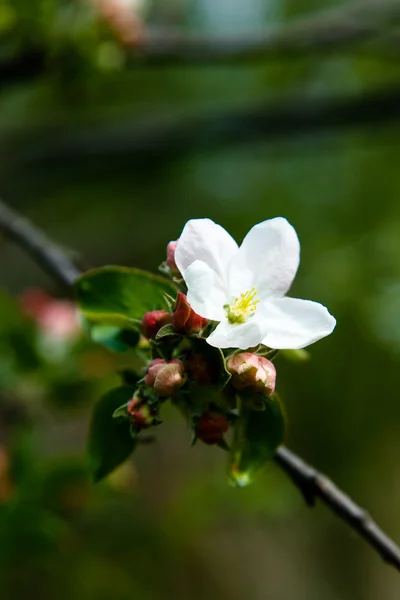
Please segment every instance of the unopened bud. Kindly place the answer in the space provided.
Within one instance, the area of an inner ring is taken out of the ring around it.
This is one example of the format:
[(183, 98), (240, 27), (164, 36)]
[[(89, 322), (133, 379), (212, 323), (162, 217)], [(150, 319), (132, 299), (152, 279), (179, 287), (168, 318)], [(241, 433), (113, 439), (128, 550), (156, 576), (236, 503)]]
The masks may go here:
[(172, 325), (178, 333), (194, 333), (199, 331), (204, 328), (208, 321), (193, 311), (187, 300), (186, 295), (179, 291), (178, 294), (175, 310), (172, 316)]
[(156, 359), (150, 363), (145, 380), (146, 384), (153, 387), (157, 395), (166, 398), (170, 396), (185, 383), (186, 377), (182, 361), (175, 359), (167, 362), (162, 359)]
[(160, 369), (164, 368), (168, 363), (164, 359), (159, 358), (152, 360), (149, 364), (147, 369), (147, 373), (145, 377), (145, 382), (148, 386), (153, 387), (154, 385), (155, 379)]
[(217, 412), (207, 412), (202, 415), (196, 426), (196, 432), (197, 438), (210, 445), (215, 444), (223, 440), (223, 436), (229, 428), (229, 424), (225, 415)]
[(189, 376), (193, 381), (199, 385), (209, 385), (215, 382), (216, 379), (214, 371), (215, 371), (203, 355), (194, 352), (190, 352), (185, 359), (186, 364), (187, 372)]
[(170, 241), (168, 245), (167, 246), (167, 254), (166, 263), (170, 270), (172, 275), (178, 276), (180, 273), (175, 261), (175, 253), (178, 242), (179, 241)]
[(145, 313), (141, 325), (142, 332), (145, 337), (149, 339), (153, 339), (161, 328), (171, 322), (171, 314), (164, 310), (156, 310), (149, 312)]
[(234, 387), (239, 390), (248, 388), (256, 392), (264, 392), (269, 395), (273, 394), (275, 389), (276, 377), (276, 370), (272, 362), (265, 358), (248, 352), (244, 352), (231, 356), (227, 362), (227, 370), (232, 374), (231, 382)]
[(137, 395), (135, 395), (129, 402), (127, 406), (127, 412), (132, 422), (135, 426), (138, 431), (148, 428), (155, 423), (155, 417), (150, 408), (144, 401), (142, 398)]

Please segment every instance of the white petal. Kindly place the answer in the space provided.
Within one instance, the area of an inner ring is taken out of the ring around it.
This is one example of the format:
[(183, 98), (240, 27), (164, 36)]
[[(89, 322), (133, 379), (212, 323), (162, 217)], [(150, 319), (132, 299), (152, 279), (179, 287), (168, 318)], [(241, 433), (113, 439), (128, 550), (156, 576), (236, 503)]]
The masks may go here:
[(231, 294), (236, 295), (256, 286), (260, 298), (273, 297), (282, 297), (288, 290), (298, 269), (300, 254), (300, 245), (295, 229), (281, 216), (255, 225), (249, 232), (244, 239), (237, 256), (231, 265), (230, 280)]
[(238, 245), (226, 230), (209, 219), (195, 219), (187, 222), (178, 241), (175, 253), (175, 261), (179, 270), (186, 281), (186, 270), (194, 261), (199, 260), (204, 262), (224, 280), (227, 278), (228, 268), (231, 260), (236, 254), (238, 250)]
[(254, 314), (246, 323), (240, 324), (232, 324), (226, 319), (219, 324), (213, 332), (206, 340), (210, 345), (221, 348), (239, 348), (244, 350), (260, 344), (265, 335), (266, 329), (266, 325), (264, 319), (258, 319)]
[(217, 273), (210, 268), (205, 262), (197, 260), (189, 266), (185, 272), (185, 278), (188, 289), (187, 298), (190, 305), (197, 314), (208, 319), (220, 321), (225, 318), (225, 314), (224, 305), (228, 303), (225, 287)]
[(258, 310), (264, 314), (267, 331), (262, 343), (274, 349), (299, 349), (307, 346), (330, 334), (336, 325), (336, 320), (322, 304), (310, 301), (285, 297), (272, 299), (259, 306)]

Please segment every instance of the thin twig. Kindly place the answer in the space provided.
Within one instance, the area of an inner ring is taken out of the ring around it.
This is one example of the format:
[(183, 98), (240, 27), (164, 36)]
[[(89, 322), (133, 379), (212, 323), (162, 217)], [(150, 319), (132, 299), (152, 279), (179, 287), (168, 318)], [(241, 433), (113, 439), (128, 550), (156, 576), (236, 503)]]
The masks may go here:
[(14, 240), (21, 246), (51, 275), (59, 281), (64, 287), (69, 288), (80, 273), (72, 260), (66, 251), (51, 241), (35, 226), (29, 221), (10, 208), (0, 200), (0, 232), (4, 233), (9, 238)]
[[(356, 504), (331, 481), (325, 476), (306, 463), (298, 456), (282, 445), (277, 451), (275, 461), (301, 491), (307, 503), (312, 507), (317, 498), (321, 499), (328, 507), (364, 538), (364, 540), (376, 550), (385, 561), (400, 570), (400, 549), (378, 526), (368, 515), (365, 511)], [(7, 207), (4, 203), (0, 201), (0, 230), (19, 244), (25, 249), (60, 282), (67, 286), (71, 287), (75, 278), (79, 275), (79, 271), (75, 266), (71, 258), (58, 246), (51, 241), (39, 230), (25, 219)]]
[(300, 490), (309, 506), (314, 506), (317, 497), (328, 506), (377, 551), (383, 559), (400, 571), (400, 547), (393, 542), (371, 518), (365, 510), (360, 507), (328, 478), (309, 465), (298, 456), (282, 445), (278, 450), (275, 457), (275, 461), (286, 473)]

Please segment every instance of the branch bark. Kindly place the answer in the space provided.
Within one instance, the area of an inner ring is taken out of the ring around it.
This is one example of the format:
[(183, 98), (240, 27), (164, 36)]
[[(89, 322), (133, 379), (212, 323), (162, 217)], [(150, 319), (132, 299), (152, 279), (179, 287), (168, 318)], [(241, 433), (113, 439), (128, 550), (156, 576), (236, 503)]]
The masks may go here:
[[(251, 31), (240, 35), (216, 37), (169, 28), (161, 28), (149, 27), (135, 44), (124, 46), (132, 67), (138, 62), (147, 64), (176, 63), (204, 63), (252, 61), (278, 57), (291, 59), (313, 53), (321, 54), (348, 50), (370, 40), (385, 42), (386, 31), (394, 29), (400, 21), (400, 5), (398, 0), (357, 0), (340, 7), (311, 14), (279, 27), (269, 28), (264, 31)], [(44, 73), (47, 67), (48, 50), (45, 45), (28, 43), (20, 52), (9, 58), (0, 61), (0, 81), (2, 85), (33, 78)], [(392, 49), (393, 43), (389, 34), (388, 49)]]
[[(300, 490), (309, 506), (313, 506), (318, 498), (365, 540), (368, 544), (374, 548), (385, 561), (400, 571), (400, 548), (379, 527), (364, 510), (360, 507), (325, 476), (309, 465), (298, 456), (282, 445), (278, 450), (275, 457), (276, 462)], [(38, 228), (0, 201), (0, 230), (22, 247), (42, 266), (60, 282), (65, 286), (71, 288), (75, 279), (80, 273), (67, 253), (60, 247), (45, 236)]]
[(360, 507), (348, 496), (342, 491), (327, 477), (308, 464), (302, 459), (287, 448), (283, 446), (278, 449), (275, 458), (276, 462), (291, 479), (301, 492), (309, 506), (313, 506), (318, 498), (341, 518), (381, 555), (383, 560), (390, 564), (400, 571), (400, 547), (390, 538), (384, 532), (373, 520), (365, 510)]
[(70, 289), (74, 281), (80, 272), (74, 264), (67, 252), (47, 238), (39, 229), (0, 200), (0, 232), (9, 238), (15, 241), (23, 248), (52, 276), (65, 288)]
[(154, 120), (154, 116), (146, 120), (126, 122), (121, 125), (75, 131), (52, 131), (51, 137), (45, 130), (39, 130), (23, 141), (12, 153), (14, 169), (44, 164), (48, 166), (83, 164), (92, 160), (98, 166), (100, 162), (118, 158), (136, 159), (138, 164), (148, 160), (170, 160), (183, 155), (222, 148), (228, 145), (267, 142), (313, 133), (320, 133), (358, 127), (377, 127), (400, 119), (400, 83), (389, 87), (355, 95), (309, 99), (302, 97), (293, 97), (272, 103), (265, 102), (241, 108), (210, 111), (203, 115)]
[(279, 27), (271, 28), (264, 31), (255, 31), (232, 36), (213, 37), (175, 29), (163, 29), (149, 28), (144, 34), (142, 41), (128, 50), (132, 59), (141, 58), (148, 63), (171, 62), (223, 62), (264, 59), (270, 57), (292, 58), (309, 54), (346, 50), (363, 42), (382, 38), (388, 26), (393, 27), (400, 21), (400, 3), (396, 0), (370, 0), (362, 2), (358, 1), (347, 3), (340, 7), (311, 14)]

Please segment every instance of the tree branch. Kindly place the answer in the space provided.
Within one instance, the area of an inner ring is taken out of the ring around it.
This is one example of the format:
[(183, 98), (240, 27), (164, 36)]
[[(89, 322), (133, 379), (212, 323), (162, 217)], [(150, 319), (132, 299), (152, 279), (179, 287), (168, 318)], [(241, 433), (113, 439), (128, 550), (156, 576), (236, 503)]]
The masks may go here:
[[(376, 550), (385, 561), (400, 571), (400, 549), (378, 526), (366, 513), (325, 476), (306, 463), (298, 456), (282, 445), (276, 453), (275, 461), (301, 491), (308, 505), (313, 506), (317, 498), (323, 501), (327, 506), (353, 529), (362, 536), (364, 540)], [(0, 231), (23, 247), (30, 254), (58, 280), (66, 286), (71, 287), (75, 279), (80, 273), (68, 255), (32, 224), (9, 208), (0, 201)]]
[(23, 248), (51, 275), (65, 288), (71, 288), (74, 281), (80, 272), (75, 266), (72, 260), (68, 255), (66, 251), (51, 241), (35, 226), (10, 208), (0, 200), (0, 232), (17, 242)]
[(84, 164), (93, 160), (98, 168), (99, 161), (126, 157), (139, 163), (160, 159), (164, 162), (180, 156), (201, 151), (218, 149), (227, 145), (265, 142), (307, 134), (341, 129), (383, 125), (400, 119), (400, 83), (390, 87), (371, 91), (363, 94), (309, 99), (300, 96), (271, 103), (264, 102), (241, 108), (210, 111), (201, 115), (156, 120), (152, 117), (146, 120), (128, 122), (115, 126), (104, 126), (100, 128), (82, 128), (78, 131), (59, 131), (58, 135), (52, 130), (51, 136), (44, 130), (38, 130), (20, 144), (21, 150), (17, 149), (12, 153), (14, 168), (30, 165), (36, 167), (43, 163), (48, 166)]
[(318, 498), (340, 517), (368, 543), (379, 553), (383, 560), (392, 565), (400, 572), (400, 547), (395, 544), (370, 517), (366, 511), (361, 508), (349, 497), (343, 492), (328, 478), (316, 470), (287, 448), (283, 446), (278, 449), (275, 458), (276, 463), (282, 468), (300, 490), (309, 506), (313, 506)]
[[(261, 60), (269, 57), (294, 58), (312, 53), (328, 53), (334, 51), (344, 51), (359, 44), (373, 40), (384, 41), (388, 29), (394, 29), (400, 20), (400, 5), (398, 0), (358, 0), (333, 9), (311, 14), (284, 25), (261, 31), (254, 31), (236, 35), (226, 35), (221, 37), (211, 36), (169, 28), (148, 27), (136, 43), (124, 47), (132, 67), (138, 63), (152, 64), (169, 63), (223, 63)], [(48, 51), (44, 44), (40, 46), (28, 43), (18, 54), (0, 61), (0, 82), (4, 85), (41, 75), (46, 71)], [(393, 45), (389, 35), (389, 49)]]
[(129, 52), (132, 59), (141, 58), (147, 63), (170, 62), (201, 62), (254, 60), (269, 57), (296, 57), (311, 53), (322, 53), (334, 50), (345, 50), (354, 45), (380, 37), (385, 33), (387, 26), (394, 27), (400, 19), (400, 5), (398, 0), (371, 0), (362, 2), (359, 1), (348, 3), (340, 7), (311, 14), (279, 27), (271, 28), (264, 31), (255, 31), (240, 35), (213, 37), (175, 29), (163, 29), (149, 28), (144, 34), (142, 41), (131, 48)]

